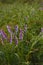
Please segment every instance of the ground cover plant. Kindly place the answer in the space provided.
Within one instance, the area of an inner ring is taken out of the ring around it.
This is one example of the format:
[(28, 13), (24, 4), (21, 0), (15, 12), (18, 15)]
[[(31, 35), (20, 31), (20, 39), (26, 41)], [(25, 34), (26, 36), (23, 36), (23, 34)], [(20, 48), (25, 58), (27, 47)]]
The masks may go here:
[(8, 3), (10, 4), (6, 3), (1, 3), (0, 1), (0, 65), (43, 65), (43, 9), (41, 5), (36, 2), (35, 4), (33, 3), (34, 4), (24, 3), (16, 2), (12, 4)]

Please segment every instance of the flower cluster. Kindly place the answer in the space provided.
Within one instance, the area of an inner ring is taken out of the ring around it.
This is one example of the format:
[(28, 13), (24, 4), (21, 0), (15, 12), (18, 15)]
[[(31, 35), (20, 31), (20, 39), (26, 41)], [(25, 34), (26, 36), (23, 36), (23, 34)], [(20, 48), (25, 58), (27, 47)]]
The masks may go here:
[[(27, 24), (24, 25), (24, 29), (21, 28), (19, 29), (19, 26), (17, 25), (14, 26), (14, 30), (15, 32), (12, 32), (12, 30), (11, 30), (11, 26), (8, 25), (6, 26), (7, 30), (10, 35), (10, 39), (9, 39), (10, 44), (12, 44), (13, 41), (13, 39), (16, 45), (18, 44), (18, 40), (22, 41), (23, 40), (24, 34), (27, 31)], [(0, 36), (1, 38), (0, 39), (1, 39), (1, 42), (3, 42), (4, 43), (4, 40), (7, 40), (8, 41), (8, 37), (7, 37), (7, 34), (3, 30), (0, 30)], [(19, 31), (19, 35), (17, 36), (18, 33)], [(5, 39), (3, 40), (3, 39)]]
[[(7, 34), (1, 29), (0, 32), (0, 37), (2, 44), (4, 44), (4, 40), (7, 40), (7, 43), (9, 39), (9, 42), (11, 45), (13, 41), (16, 45), (17, 45), (20, 39), (20, 41), (23, 41), (24, 37), (24, 33), (26, 33), (28, 28), (27, 25), (28, 24), (25, 24), (23, 30), (21, 27), (20, 29), (18, 25), (15, 25), (14, 28), (14, 33), (11, 29), (11, 28), (12, 27), (7, 25), (6, 27), (8, 32), (10, 36), (10, 38), (8, 38)], [(43, 28), (41, 28), (41, 32), (43, 32)]]

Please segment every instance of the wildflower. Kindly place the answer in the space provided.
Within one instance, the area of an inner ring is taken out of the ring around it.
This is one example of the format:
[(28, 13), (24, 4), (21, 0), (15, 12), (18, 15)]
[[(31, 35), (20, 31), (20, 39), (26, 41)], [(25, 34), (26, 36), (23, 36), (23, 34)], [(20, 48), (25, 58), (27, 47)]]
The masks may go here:
[(17, 45), (18, 44), (18, 40), (17, 36), (14, 36), (15, 44)]
[(2, 30), (0, 31), (1, 39), (2, 45), (4, 45), (4, 39), (6, 39), (7, 41), (7, 36), (5, 32)]
[(41, 32), (43, 32), (43, 28), (41, 28)]
[(17, 34), (18, 30), (18, 25), (16, 25), (15, 27), (15, 31)]
[(11, 32), (11, 27), (7, 25), (7, 29), (10, 34)]
[(3, 46), (4, 44), (2, 34), (0, 29), (0, 39), (2, 43)]
[(12, 44), (12, 34), (13, 34), (11, 30), (11, 27), (9, 26), (7, 26), (8, 31), (10, 34), (10, 44)]
[(21, 40), (23, 40), (23, 33), (22, 29), (20, 29), (19, 38)]
[(6, 33), (2, 30), (1, 31), (2, 37), (5, 39), (7, 39), (7, 37)]

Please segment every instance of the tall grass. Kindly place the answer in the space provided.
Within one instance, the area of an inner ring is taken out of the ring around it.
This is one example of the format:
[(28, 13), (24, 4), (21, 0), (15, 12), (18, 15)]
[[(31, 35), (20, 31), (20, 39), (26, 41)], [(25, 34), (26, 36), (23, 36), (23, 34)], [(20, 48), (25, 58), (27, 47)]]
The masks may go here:
[[(23, 41), (18, 40), (19, 42), (16, 46), (14, 41), (14, 39), (11, 45), (8, 41), (7, 43), (5, 39), (4, 41), (4, 45), (2, 45), (1, 40), (1, 36), (0, 39), (0, 65), (43, 65), (43, 31), (41, 31), (41, 28), (43, 28), (43, 10), (40, 9), (40, 5), (36, 3), (31, 5), (28, 3), (23, 3), (25, 4), (21, 3), (15, 2), (17, 3), (11, 4), (5, 4), (7, 3), (4, 4), (0, 3), (0, 31), (1, 29), (4, 30), (4, 31), (7, 35), (9, 39), (10, 34), (8, 32), (6, 28), (7, 25), (10, 25), (11, 26), (11, 30), (15, 33), (14, 29), (15, 25), (18, 25), (19, 26), (19, 30), (20, 28), (24, 30), (24, 24), (26, 24), (28, 28), (29, 29), (25, 32), (27, 33), (24, 33), (24, 36)], [(17, 37), (19, 36), (19, 32), (18, 30)]]

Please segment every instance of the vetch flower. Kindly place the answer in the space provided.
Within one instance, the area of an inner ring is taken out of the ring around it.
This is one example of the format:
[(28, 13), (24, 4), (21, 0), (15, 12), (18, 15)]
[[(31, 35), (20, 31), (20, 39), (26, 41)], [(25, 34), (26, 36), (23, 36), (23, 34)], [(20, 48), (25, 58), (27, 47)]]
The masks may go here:
[(21, 40), (23, 40), (23, 33), (22, 29), (20, 29), (19, 38)]
[(41, 32), (43, 32), (43, 28), (41, 28)]
[(0, 39), (2, 43), (3, 46), (4, 44), (4, 42), (1, 31), (0, 29)]
[(1, 41), (3, 46), (4, 44), (4, 39), (8, 40), (7, 39), (7, 36), (5, 32), (2, 30), (0, 31), (1, 37)]
[(2, 30), (1, 31), (2, 37), (5, 39), (7, 39), (7, 37), (6, 33)]
[(9, 26), (7, 26), (8, 31), (10, 34), (10, 44), (12, 44), (12, 38), (13, 32), (12, 34), (11, 27)]
[(18, 40), (17, 36), (14, 35), (15, 44), (18, 45)]
[(10, 34), (11, 32), (11, 27), (7, 25), (7, 29)]
[(18, 25), (16, 25), (15, 27), (15, 31), (17, 34), (18, 30)]

